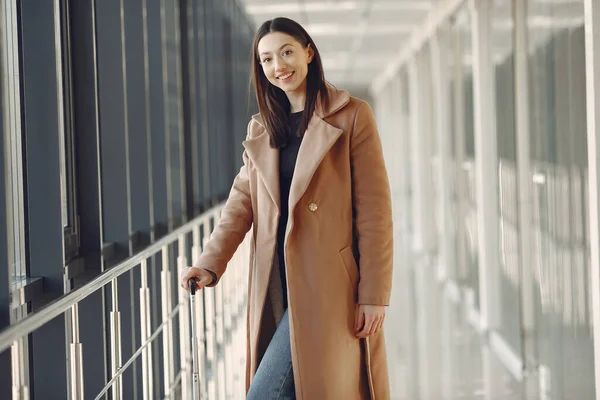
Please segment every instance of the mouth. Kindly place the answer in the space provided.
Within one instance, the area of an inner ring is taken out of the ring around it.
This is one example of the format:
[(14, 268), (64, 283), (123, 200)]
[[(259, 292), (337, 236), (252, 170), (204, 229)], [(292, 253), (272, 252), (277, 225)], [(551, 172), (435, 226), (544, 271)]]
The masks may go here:
[(283, 75), (277, 77), (277, 79), (285, 83), (290, 81), (293, 76), (296, 73), (294, 72), (290, 72), (290, 73)]

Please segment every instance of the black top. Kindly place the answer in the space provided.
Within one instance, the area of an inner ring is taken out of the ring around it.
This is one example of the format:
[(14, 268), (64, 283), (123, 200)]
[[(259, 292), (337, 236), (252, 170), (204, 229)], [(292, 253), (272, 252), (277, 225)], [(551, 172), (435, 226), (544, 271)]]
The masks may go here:
[(290, 113), (289, 126), (291, 134), (287, 145), (279, 149), (279, 163), (280, 201), (281, 213), (278, 226), (277, 239), (277, 251), (279, 258), (279, 267), (283, 291), (284, 309), (287, 309), (287, 296), (286, 269), (284, 257), (284, 241), (289, 211), (288, 206), (289, 194), (293, 175), (300, 145), (302, 141), (302, 137), (298, 137), (297, 132), (302, 116), (302, 112)]

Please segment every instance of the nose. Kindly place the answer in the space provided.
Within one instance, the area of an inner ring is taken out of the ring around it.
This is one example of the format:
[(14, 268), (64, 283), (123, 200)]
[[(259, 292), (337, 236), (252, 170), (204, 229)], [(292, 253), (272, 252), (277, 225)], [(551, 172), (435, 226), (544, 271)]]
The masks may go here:
[(279, 72), (280, 70), (284, 69), (285, 65), (285, 62), (279, 57), (275, 57), (274, 60), (275, 66), (275, 70)]

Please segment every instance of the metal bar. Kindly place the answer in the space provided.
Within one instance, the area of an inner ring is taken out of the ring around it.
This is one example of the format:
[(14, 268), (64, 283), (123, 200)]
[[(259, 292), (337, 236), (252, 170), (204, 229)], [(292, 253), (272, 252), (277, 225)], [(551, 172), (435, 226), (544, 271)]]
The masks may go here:
[[(147, 314), (148, 310), (147, 305), (149, 292), (148, 288), (142, 287), (139, 294), (140, 298), (140, 337), (142, 342), (146, 340), (149, 333), (147, 329), (147, 320), (149, 316)], [(151, 398), (151, 390), (149, 390), (150, 376), (148, 361), (148, 353), (146, 350), (151, 350), (151, 346), (142, 353), (142, 391), (143, 399), (146, 400)]]
[(24, 237), (24, 207), (23, 170), (21, 118), (20, 78), (19, 57), (20, 52), (19, 45), (17, 4), (11, 0), (4, 3), (5, 11), (3, 23), (6, 27), (6, 52), (3, 58), (2, 78), (4, 91), (4, 101), (6, 101), (4, 119), (4, 131), (7, 135), (4, 141), (4, 153), (5, 165), (10, 166), (6, 173), (6, 207), (8, 250), (8, 265), (14, 268), (10, 273), (15, 276), (26, 276)]
[[(448, 63), (450, 53), (449, 48), (451, 33), (448, 24), (442, 24), (432, 38), (430, 46), (432, 73), (432, 84), (435, 89), (433, 95), (433, 102), (435, 110), (435, 135), (438, 148), (437, 167), (436, 171), (438, 192), (438, 209), (441, 228), (437, 233), (439, 246), (437, 279), (441, 282), (444, 287), (456, 277), (455, 268), (455, 248), (453, 218), (451, 209), (452, 203), (451, 187), (454, 183), (451, 155), (452, 147), (451, 143), (452, 133), (450, 119), (450, 67)], [(441, 355), (441, 387), (439, 393), (444, 399), (451, 396), (453, 383), (455, 379), (455, 369), (451, 367), (455, 361), (454, 350), (450, 339), (453, 335), (453, 321), (449, 314), (454, 304), (446, 301), (442, 306), (443, 314), (440, 327), (442, 332)]]
[(516, 141), (518, 172), (517, 182), (518, 188), (518, 224), (520, 243), (519, 249), (520, 259), (520, 315), (523, 369), (525, 398), (537, 398), (539, 391), (536, 334), (536, 318), (534, 265), (532, 263), (531, 249), (533, 245), (533, 238), (531, 228), (533, 199), (532, 201), (530, 149), (529, 79), (528, 72), (529, 62), (527, 17), (528, 3), (520, 1), (513, 1), (515, 30), (514, 39), (515, 53), (514, 60), (515, 87), (514, 91), (515, 97)]
[(214, 291), (210, 290), (205, 293), (205, 301), (206, 323), (205, 327), (206, 343), (207, 380), (208, 399), (217, 399), (216, 375), (217, 371), (216, 355), (215, 320), (215, 310)]
[[(75, 394), (72, 390), (75, 384), (73, 375), (75, 371), (74, 366), (75, 361), (72, 356), (72, 352), (71, 345), (75, 342), (73, 337), (74, 331), (73, 323), (74, 319), (73, 310), (75, 305), (64, 313), (65, 332), (65, 357), (67, 396), (68, 399), (75, 399)], [(63, 275), (64, 292), (67, 293), (70, 288), (70, 280), (66, 278), (66, 275)]]
[[(190, 389), (192, 376), (189, 366), (191, 360), (190, 353), (190, 347), (189, 318), (189, 305), (186, 299), (186, 292), (182, 290), (178, 291), (179, 304), (181, 309), (179, 321), (180, 351), (180, 367), (182, 374), (181, 396), (186, 399), (190, 397)], [(183, 271), (187, 264), (187, 259), (185, 255), (186, 249), (186, 236), (180, 236), (178, 243), (177, 276), (182, 276)]]
[(57, 300), (33, 314), (29, 315), (22, 320), (13, 325), (0, 334), (0, 352), (9, 348), (15, 340), (27, 335), (44, 325), (51, 320), (67, 311), (72, 306), (108, 284), (113, 280), (140, 264), (143, 260), (147, 259), (162, 250), (162, 248), (172, 242), (178, 237), (191, 231), (193, 227), (202, 223), (206, 217), (215, 212), (211, 210), (183, 226), (170, 233), (140, 252), (105, 272), (84, 286), (63, 296)]
[(411, 185), (413, 189), (413, 201), (411, 204), (411, 208), (413, 232), (413, 241), (411, 244), (411, 250), (418, 251), (424, 247), (424, 236), (423, 231), (424, 227), (421, 218), (423, 203), (421, 187), (423, 184), (420, 173), (423, 162), (421, 154), (422, 128), (422, 121), (420, 117), (422, 105), (420, 92), (423, 86), (421, 84), (421, 72), (418, 58), (414, 58), (409, 64), (408, 70), (409, 78), (409, 88), (411, 117), (410, 119), (411, 141), (411, 150), (410, 154), (412, 167), (411, 172)]
[(73, 343), (79, 343), (80, 341), (79, 330), (79, 312), (78, 303), (74, 304), (71, 310), (72, 328), (72, 337)]
[(59, 162), (60, 178), (60, 188), (62, 208), (62, 220), (63, 228), (69, 225), (69, 213), (67, 197), (67, 162), (66, 158), (65, 127), (64, 92), (64, 85), (63, 78), (64, 74), (62, 62), (63, 50), (62, 46), (60, 8), (61, 4), (61, 0), (54, 0), (54, 38), (56, 66), (57, 107), (56, 111), (58, 119)]
[[(472, 0), (470, 5), (472, 13), (473, 71), (473, 91), (475, 139), (475, 163), (478, 251), (479, 290), (481, 327), (484, 335), (498, 328), (500, 321), (499, 280), (499, 193), (496, 112), (495, 70), (493, 56), (493, 43), (491, 39), (493, 0)], [(488, 344), (483, 349), (483, 375), (485, 398), (490, 399), (502, 390), (499, 366), (496, 360), (490, 355), (491, 351)]]
[[(199, 335), (195, 342), (199, 344), (198, 349), (198, 357), (200, 361), (199, 370), (199, 377), (200, 385), (199, 390), (201, 398), (207, 398), (206, 361), (205, 356), (206, 336), (204, 326), (204, 297), (206, 292), (202, 291), (199, 296), (198, 303), (192, 311), (195, 315), (195, 319), (198, 325), (196, 328)], [(202, 245), (200, 237), (200, 225), (193, 228), (192, 264), (196, 265), (201, 253)]]
[(224, 338), (224, 324), (223, 301), (223, 295), (224, 285), (222, 284), (215, 287), (214, 289), (216, 297), (215, 301), (216, 311), (214, 320), (216, 327), (215, 331), (216, 333), (216, 344), (217, 376), (218, 398), (221, 399), (225, 399), (226, 386), (225, 384), (226, 380), (225, 357), (224, 351), (225, 347)]
[(172, 311), (169, 315), (167, 320), (162, 323), (156, 330), (138, 349), (105, 386), (95, 399), (96, 400), (100, 400), (103, 395), (108, 391), (118, 378), (120, 378), (124, 372), (135, 360), (149, 344), (153, 342), (160, 333), (179, 312), (179, 303)]
[(176, 376), (175, 376), (173, 381), (165, 395), (164, 399), (170, 399), (171, 393), (173, 393), (174, 389), (178, 386), (181, 380), (181, 372), (180, 370)]
[(12, 386), (13, 396), (13, 400), (29, 400), (29, 387), (28, 383), (29, 375), (29, 371), (25, 368), (28, 366), (27, 351), (27, 338), (21, 338), (15, 342), (11, 349)]
[(111, 373), (119, 379), (113, 380), (110, 382), (114, 382), (112, 386), (112, 399), (119, 400), (122, 398), (122, 380), (120, 376), (122, 358), (121, 357), (121, 346), (120, 339), (121, 335), (120, 324), (120, 313), (117, 311), (110, 311), (111, 343)]
[[(141, 277), (140, 300), (140, 332), (141, 342), (147, 340), (150, 335), (151, 327), (150, 300), (150, 291), (148, 287), (148, 283), (147, 260), (141, 263)], [(142, 354), (142, 368), (143, 390), (143, 396), (144, 400), (148, 400), (152, 398), (153, 394), (152, 363), (152, 348), (150, 345)]]
[(161, 278), (162, 320), (168, 324), (163, 335), (163, 376), (165, 389), (170, 385), (173, 380), (174, 373), (173, 356), (173, 350), (171, 321), (168, 319), (168, 315), (171, 309), (170, 276), (169, 265), (168, 246), (165, 246), (162, 251), (162, 265)]
[(480, 311), (483, 329), (492, 329), (497, 328), (499, 314), (498, 285), (499, 256), (498, 173), (495, 90), (494, 79), (495, 74), (492, 53), (491, 28), (493, 3), (489, 0), (471, 2), (473, 16), (472, 21), (473, 53), (474, 67), (473, 72), (474, 102), (476, 196), (478, 209), (477, 216), (479, 263)]
[[(423, 248), (421, 234), (422, 227), (419, 215), (419, 205), (421, 201), (421, 192), (419, 188), (422, 184), (418, 170), (420, 169), (419, 158), (419, 141), (422, 134), (420, 115), (421, 111), (420, 76), (422, 74), (417, 58), (410, 61), (407, 68), (408, 80), (410, 119), (410, 166), (411, 166), (409, 182), (412, 196), (409, 202), (408, 201), (412, 217), (411, 229), (412, 239), (410, 242), (408, 251), (411, 255), (418, 253), (418, 249)], [(420, 397), (422, 393), (420, 383), (422, 379), (422, 371), (427, 371), (428, 359), (419, 357), (419, 324), (413, 324), (412, 337), (414, 340), (411, 350), (413, 365), (411, 385), (410, 389)], [(416, 294), (417, 292), (416, 284), (412, 287), (414, 296), (411, 311), (416, 315), (418, 307)], [(414, 265), (411, 272), (416, 275), (418, 267)], [(417, 259), (414, 256), (413, 262)]]
[(11, 351), (11, 364), (12, 386), (13, 399), (21, 399), (22, 387), (22, 379), (21, 381), (22, 370), (20, 352), (21, 352), (20, 348), (22, 340), (19, 340), (12, 344)]
[[(152, 399), (154, 396), (154, 382), (153, 375), (154, 371), (153, 356), (153, 350), (150, 345), (146, 350), (147, 380), (147, 387), (148, 399)], [(146, 289), (146, 304), (145, 302), (148, 317), (145, 324), (145, 330), (147, 336), (152, 331), (151, 319), (151, 312), (150, 293), (150, 289)]]
[(67, 371), (69, 389), (68, 393), (70, 399), (83, 399), (84, 388), (83, 381), (83, 371), (82, 344), (80, 343), (79, 326), (79, 312), (78, 303), (73, 305), (69, 313), (71, 318), (70, 329), (71, 327), (70, 337), (71, 343), (69, 343), (69, 367)]
[[(411, 213), (411, 168), (409, 155), (411, 154), (411, 117), (410, 113), (412, 110), (411, 99), (409, 91), (412, 87), (408, 81), (408, 72), (405, 67), (396, 79), (398, 94), (394, 103), (401, 110), (395, 115), (400, 115), (400, 121), (395, 129), (399, 130), (396, 134), (398, 139), (399, 154), (407, 155), (403, 157), (394, 156), (398, 165), (395, 180), (398, 187), (398, 211), (393, 224), (400, 228), (398, 244), (400, 248), (399, 260), (409, 257), (412, 248), (411, 243), (411, 220), (405, 217)], [(409, 324), (404, 335), (404, 344), (407, 360), (405, 378), (406, 385), (405, 392), (410, 399), (419, 399), (418, 377), (419, 367), (417, 346), (411, 344), (416, 343), (416, 330), (414, 324)], [(410, 316), (414, 313), (414, 297), (409, 295), (408, 288), (413, 286), (408, 278), (412, 276), (412, 263), (401, 262), (399, 266), (400, 272), (394, 274), (394, 286), (400, 289), (399, 293), (406, 294), (401, 304), (403, 315), (408, 321)], [(396, 319), (402, 318), (402, 313)], [(410, 378), (408, 374), (413, 374)]]
[(600, 24), (600, 4), (595, 0), (585, 0), (584, 4), (585, 20), (585, 45), (586, 55), (587, 129), (588, 151), (589, 186), (589, 236), (591, 252), (591, 259), (590, 266), (592, 300), (595, 376), (595, 382), (596, 398), (600, 398), (600, 266), (600, 210), (599, 205), (600, 187), (599, 124), (597, 119), (600, 114), (600, 70)]
[(191, 339), (192, 365), (192, 391), (193, 399), (195, 400), (199, 399), (199, 374), (197, 337), (196, 318), (196, 291), (192, 289), (192, 294), (190, 295), (191, 335)]
[[(117, 279), (114, 279), (111, 284), (112, 311), (110, 313), (110, 326), (111, 372), (113, 376), (119, 372), (121, 368), (122, 359), (121, 350), (121, 340), (120, 313), (118, 310), (118, 283)], [(112, 387), (112, 399), (119, 400), (122, 398), (122, 379), (118, 379)]]
[(458, 212), (456, 231), (457, 238), (456, 243), (456, 278), (457, 282), (461, 283), (465, 281), (467, 276), (467, 257), (465, 240), (467, 231), (465, 228), (467, 212), (466, 172), (462, 166), (466, 159), (465, 118), (465, 101), (464, 78), (464, 70), (462, 61), (463, 51), (466, 47), (463, 43), (460, 27), (455, 24), (453, 27), (454, 31), (454, 57), (455, 62), (454, 69), (454, 85), (453, 108), (455, 120), (454, 126), (455, 136), (454, 140), (455, 152), (455, 161), (454, 170), (456, 175), (455, 180), (456, 199)]
[(199, 390), (202, 398), (208, 398), (207, 372), (206, 359), (206, 333), (204, 320), (205, 312), (205, 304), (204, 299), (206, 295), (205, 291), (202, 291), (199, 298), (197, 300), (196, 311), (195, 309), (196, 316), (198, 337), (197, 342), (199, 345), (198, 353), (199, 363), (199, 376), (200, 386)]
[(71, 384), (70, 391), (71, 399), (76, 400), (84, 399), (84, 389), (83, 368), (82, 347), (82, 343), (71, 343), (70, 346), (70, 366), (71, 364), (70, 373), (70, 386)]
[(442, 228), (438, 235), (441, 259), (440, 268), (438, 272), (438, 278), (444, 280), (454, 277), (454, 240), (452, 218), (450, 207), (451, 203), (451, 189), (453, 182), (453, 177), (451, 165), (451, 144), (450, 113), (448, 101), (450, 97), (449, 91), (448, 42), (449, 31), (445, 25), (432, 39), (431, 51), (433, 87), (436, 88), (434, 95), (434, 102), (436, 110), (435, 131), (438, 147), (438, 159), (437, 172), (439, 200), (438, 207)]

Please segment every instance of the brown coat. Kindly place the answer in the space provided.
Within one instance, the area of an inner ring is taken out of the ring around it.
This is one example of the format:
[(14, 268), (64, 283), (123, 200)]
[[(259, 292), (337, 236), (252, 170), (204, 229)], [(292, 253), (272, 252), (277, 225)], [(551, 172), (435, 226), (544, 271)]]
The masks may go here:
[[(346, 400), (359, 399), (388, 400), (390, 396), (383, 330), (363, 341), (357, 339), (353, 332), (357, 304), (388, 305), (392, 279), (392, 226), (390, 192), (380, 141), (373, 114), (367, 103), (349, 96), (348, 92), (330, 88), (330, 103), (326, 110), (319, 103), (306, 131), (299, 152), (289, 197), (289, 216), (285, 243), (292, 358), (297, 399), (302, 400)], [(250, 228), (254, 226), (252, 252), (250, 256), (247, 331), (247, 389), (281, 315), (281, 288), (278, 273), (270, 273), (277, 267), (275, 253), (280, 201), (278, 167), (278, 150), (269, 147), (269, 138), (259, 115), (255, 115), (249, 125), (243, 158), (244, 164), (235, 180), (220, 220), (197, 265), (215, 271), (219, 279), (226, 269), (226, 265)]]

